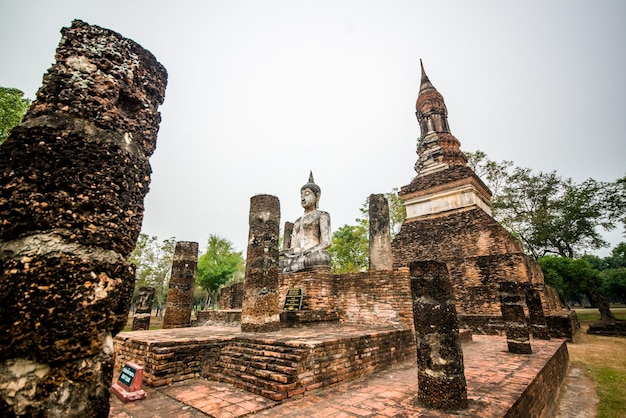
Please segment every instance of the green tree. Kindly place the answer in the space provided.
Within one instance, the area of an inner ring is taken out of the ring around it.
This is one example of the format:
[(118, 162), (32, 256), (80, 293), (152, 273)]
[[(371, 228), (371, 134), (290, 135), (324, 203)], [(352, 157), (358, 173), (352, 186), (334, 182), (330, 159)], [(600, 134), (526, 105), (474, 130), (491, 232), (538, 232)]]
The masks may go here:
[(328, 250), (331, 256), (331, 271), (337, 274), (363, 271), (368, 268), (369, 262), (369, 250), (368, 231), (362, 223), (358, 225), (344, 225), (333, 233), (331, 246)]
[(607, 242), (602, 239), (600, 229), (613, 230), (619, 221), (626, 223), (626, 176), (613, 182), (600, 182), (593, 179), (589, 179), (579, 184), (573, 182), (571, 178), (562, 178), (556, 171), (536, 174), (527, 168), (514, 167), (511, 161), (494, 162), (490, 160), (483, 151), (464, 153), (468, 159), (468, 164), (493, 192), (492, 201), (494, 218), (521, 240), (530, 254), (537, 258), (551, 253), (572, 258), (606, 246)]
[(156, 236), (150, 236), (141, 232), (138, 238), (136, 246), (130, 256), (130, 260), (136, 267), (136, 274), (135, 291), (133, 299), (135, 299), (139, 288), (143, 286), (155, 287), (155, 301), (159, 311), (162, 315), (167, 292), (167, 284), (170, 276), (173, 256), (177, 240), (173, 237), (160, 242)]
[(530, 169), (515, 168), (509, 177), (500, 197), (494, 204), (498, 220), (523, 242), (529, 252), (536, 258), (552, 253), (571, 258), (582, 255), (588, 251), (598, 249), (607, 245), (598, 229), (613, 230), (617, 219), (606, 203), (611, 194), (612, 184), (589, 179), (579, 184), (574, 183), (570, 178), (564, 179), (555, 172), (534, 174)]
[(573, 258), (550, 255), (542, 257), (538, 260), (544, 274), (545, 283), (557, 289), (562, 296), (567, 300), (574, 301), (580, 303), (584, 294), (588, 295), (590, 303), (599, 309), (602, 320), (611, 319), (616, 319), (610, 311), (608, 301), (599, 292), (602, 282), (599, 271), (591, 267), (590, 263), (584, 259), (571, 259)]
[(496, 205), (504, 187), (507, 183), (514, 162), (506, 160), (499, 162), (489, 160), (486, 154), (480, 150), (473, 152), (463, 152), (468, 160), (467, 164), (476, 174), (489, 188), (492, 193), (492, 202)]
[(618, 268), (609, 269), (601, 271), (602, 285), (602, 293), (611, 299), (619, 300), (626, 305), (626, 267), (620, 267)]
[(12, 128), (18, 125), (21, 121), (30, 104), (30, 100), (23, 97), (24, 93), (20, 90), (15, 88), (0, 87), (0, 144), (2, 144), (7, 138)]
[(236, 251), (233, 244), (228, 240), (212, 234), (208, 240), (206, 252), (200, 256), (198, 260), (196, 284), (207, 292), (207, 296), (206, 305), (216, 306), (217, 301), (217, 293), (220, 287), (235, 278), (243, 270), (244, 260), (241, 252)]

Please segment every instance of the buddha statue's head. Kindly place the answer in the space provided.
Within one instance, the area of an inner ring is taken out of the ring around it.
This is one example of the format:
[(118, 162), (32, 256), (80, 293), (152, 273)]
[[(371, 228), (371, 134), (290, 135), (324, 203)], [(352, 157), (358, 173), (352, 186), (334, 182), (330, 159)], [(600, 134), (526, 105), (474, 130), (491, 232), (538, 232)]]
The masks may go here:
[(315, 208), (317, 209), (319, 204), (319, 200), (321, 195), (321, 190), (319, 186), (314, 182), (312, 171), (310, 171), (309, 179), (307, 183), (301, 187), (301, 192), (305, 190), (306, 189), (308, 189), (312, 191), (315, 197)]

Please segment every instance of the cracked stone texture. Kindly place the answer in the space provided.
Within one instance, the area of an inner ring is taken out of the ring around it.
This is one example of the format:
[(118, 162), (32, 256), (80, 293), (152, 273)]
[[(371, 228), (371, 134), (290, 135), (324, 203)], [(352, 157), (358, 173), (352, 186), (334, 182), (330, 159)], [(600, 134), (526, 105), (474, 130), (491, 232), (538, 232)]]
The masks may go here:
[(173, 257), (166, 308), (163, 320), (163, 329), (185, 327), (190, 326), (193, 304), (193, 295), (196, 278), (198, 255), (198, 242), (177, 241)]
[[(149, 157), (155, 149), (160, 116), (157, 109), (164, 99), (167, 73), (150, 52), (113, 31), (75, 20), (71, 27), (62, 29), (62, 37), (55, 55), (56, 61), (44, 76), (43, 83), (21, 125), (15, 128), (0, 149), (0, 264), (0, 379), (7, 384), (0, 385), (0, 416), (13, 416), (17, 413), (35, 416), (106, 416), (108, 412), (108, 393), (112, 372), (112, 336), (121, 330), (126, 322), (134, 285), (134, 267), (127, 261), (141, 228), (144, 200), (150, 181)], [(18, 360), (30, 361), (29, 369), (39, 369), (42, 364), (51, 368), (45, 375), (32, 381), (34, 386), (12, 393), (8, 388), (20, 380), (8, 372), (10, 363)]]
[(413, 301), (413, 313), (417, 347), (418, 381), (418, 400), (423, 405), (434, 409), (455, 410), (468, 408), (467, 390), (463, 360), (463, 355), (459, 335), (459, 328), (454, 300), (453, 289), (445, 263), (433, 261), (421, 261), (410, 264), (411, 290)]
[(280, 323), (278, 294), (278, 274), (279, 270), (278, 259), (279, 252), (278, 248), (280, 215), (280, 203), (277, 197), (269, 195), (256, 195), (251, 198), (249, 218), (249, 238), (247, 251), (241, 326), (241, 330), (245, 332), (265, 332), (276, 331), (280, 329)]

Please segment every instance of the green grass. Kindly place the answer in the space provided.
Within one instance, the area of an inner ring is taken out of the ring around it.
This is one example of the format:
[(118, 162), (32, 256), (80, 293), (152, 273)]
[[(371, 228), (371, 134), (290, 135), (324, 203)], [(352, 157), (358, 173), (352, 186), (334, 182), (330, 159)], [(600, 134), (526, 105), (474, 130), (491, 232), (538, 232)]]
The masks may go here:
[[(600, 314), (598, 310), (599, 309), (591, 308), (575, 309), (579, 321), (584, 322), (589, 322), (596, 321), (600, 320)], [(611, 311), (617, 319), (626, 320), (626, 308), (611, 308)]]
[(598, 418), (622, 418), (626, 416), (626, 371), (619, 371), (609, 367), (593, 367), (593, 371), (598, 384), (598, 396), (600, 400), (598, 407)]
[[(568, 343), (568, 349), (570, 353), (571, 361), (583, 365), (591, 377), (597, 384), (597, 393), (599, 400), (597, 418), (626, 418), (626, 337), (611, 337), (586, 334), (589, 322), (598, 321), (600, 317), (598, 309), (575, 309), (582, 328), (576, 333), (573, 343)], [(626, 308), (612, 308), (611, 310), (618, 319), (626, 320)]]

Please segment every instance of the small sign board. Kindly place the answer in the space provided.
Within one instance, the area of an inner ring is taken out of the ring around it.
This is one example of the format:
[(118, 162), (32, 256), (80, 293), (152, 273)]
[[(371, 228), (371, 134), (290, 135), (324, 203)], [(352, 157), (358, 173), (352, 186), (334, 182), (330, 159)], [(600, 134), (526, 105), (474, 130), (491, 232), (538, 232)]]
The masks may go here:
[(303, 296), (303, 292), (301, 288), (296, 288), (292, 289), (289, 289), (287, 292), (283, 309), (286, 311), (300, 311), (301, 309)]
[(123, 385), (130, 389), (135, 378), (137, 374), (137, 368), (132, 367), (131, 363), (126, 363), (123, 368), (121, 372), (119, 377), (118, 382)]
[(146, 396), (146, 392), (142, 389), (141, 389), (143, 377), (143, 367), (131, 362), (127, 362), (122, 369), (117, 382), (114, 382), (111, 388), (111, 392), (124, 402), (134, 401), (144, 399)]

